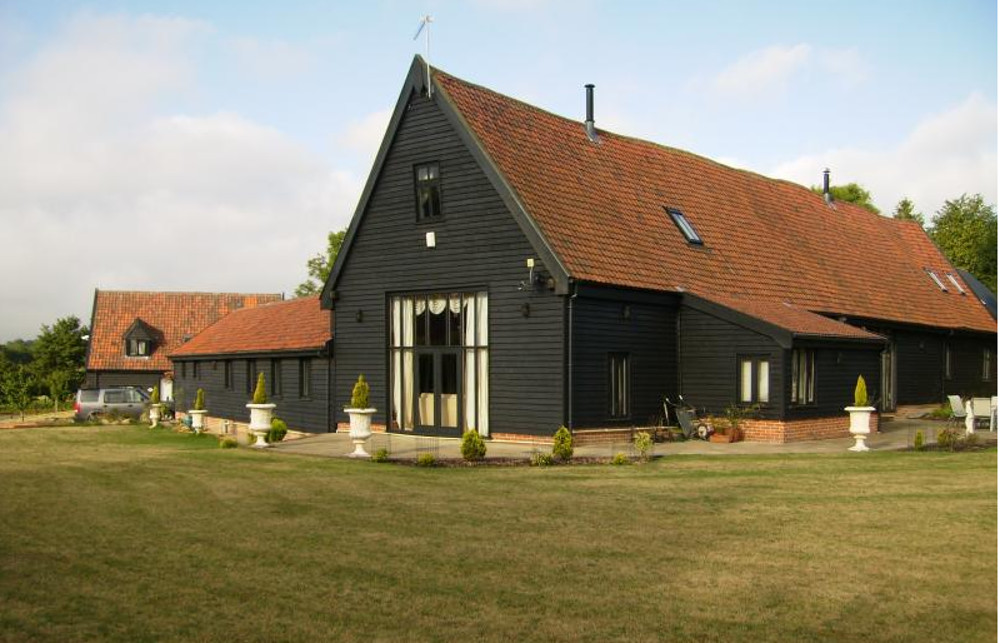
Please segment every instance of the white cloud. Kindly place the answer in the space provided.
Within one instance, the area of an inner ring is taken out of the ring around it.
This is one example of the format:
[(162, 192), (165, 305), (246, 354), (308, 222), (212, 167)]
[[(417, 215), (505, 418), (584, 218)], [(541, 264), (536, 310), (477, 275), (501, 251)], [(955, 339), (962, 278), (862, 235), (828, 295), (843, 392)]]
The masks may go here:
[(359, 120), (351, 122), (344, 131), (336, 137), (335, 142), (346, 147), (366, 160), (373, 160), (383, 139), (393, 112), (392, 107), (369, 114)]
[(861, 84), (868, 79), (869, 73), (868, 64), (856, 48), (848, 48), (844, 49), (823, 49), (818, 52), (818, 62), (821, 68), (836, 78), (839, 78), (844, 86), (851, 87)]
[(747, 99), (757, 99), (785, 92), (797, 76), (821, 73), (838, 80), (846, 87), (853, 87), (868, 79), (868, 65), (859, 51), (854, 48), (839, 49), (817, 48), (805, 43), (793, 45), (772, 45), (746, 54), (717, 74), (708, 85), (717, 94), (728, 98)]
[(241, 73), (256, 78), (263, 77), (277, 79), (282, 79), (304, 73), (310, 70), (316, 62), (314, 55), (307, 49), (281, 40), (263, 40), (246, 37), (228, 39), (225, 44), (227, 50), (236, 57)]
[(717, 92), (728, 95), (751, 97), (784, 90), (793, 74), (805, 66), (808, 62), (813, 51), (809, 45), (801, 43), (793, 46), (770, 46), (747, 54), (719, 73), (714, 79), (712, 85)]
[(871, 191), (878, 206), (887, 214), (903, 196), (908, 196), (928, 217), (938, 210), (946, 199), (952, 199), (964, 193), (982, 193), (989, 202), (997, 203), (997, 106), (975, 92), (959, 104), (943, 112), (923, 119), (898, 145), (882, 148), (846, 147), (806, 156), (781, 164), (766, 174), (808, 185), (819, 184), (823, 167), (831, 167), (834, 184), (858, 182)]
[(360, 190), (361, 179), (349, 172), (332, 170), (327, 163), (276, 130), (229, 111), (205, 114), (160, 113), (156, 102), (198, 88), (187, 52), (212, 30), (207, 25), (179, 19), (79, 16), (12, 74), (0, 97), (0, 225), (6, 243), (0, 257), (0, 296), (5, 314), (0, 318), (0, 340), (36, 334), (39, 325), (72, 313), (88, 320), (94, 288), (266, 291), (289, 291), (305, 277), (304, 261), (324, 247), (326, 231), (345, 225)]

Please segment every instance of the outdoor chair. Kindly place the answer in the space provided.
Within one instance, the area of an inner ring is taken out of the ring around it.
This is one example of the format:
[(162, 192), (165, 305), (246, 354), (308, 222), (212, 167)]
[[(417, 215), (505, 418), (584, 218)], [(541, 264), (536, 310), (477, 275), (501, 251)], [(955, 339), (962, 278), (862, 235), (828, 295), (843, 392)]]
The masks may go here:
[(972, 398), (972, 410), (974, 419), (977, 426), (978, 426), (982, 423), (989, 425), (992, 414), (992, 410), (993, 406), (990, 398), (981, 397), (983, 398)]
[(959, 424), (963, 423), (966, 417), (966, 411), (961, 397), (957, 395), (947, 395), (951, 408), (951, 416), (948, 421), (949, 424)]

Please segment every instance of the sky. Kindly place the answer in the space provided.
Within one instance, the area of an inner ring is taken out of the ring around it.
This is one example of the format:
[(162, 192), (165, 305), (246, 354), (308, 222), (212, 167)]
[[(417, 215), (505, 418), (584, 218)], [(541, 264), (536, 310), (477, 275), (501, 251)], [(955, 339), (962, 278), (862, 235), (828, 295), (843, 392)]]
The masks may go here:
[(598, 127), (678, 147), (735, 166), (809, 185), (820, 184), (822, 168), (830, 166), (834, 183), (860, 182), (886, 214), (906, 195), (928, 216), (962, 193), (982, 193), (991, 204), (997, 202), (997, 3), (988, 0), (931, 2), (703, 1), (490, 0), (405, 2), (101, 1), (0, 1), (0, 342), (36, 336), (41, 326), (71, 314), (89, 324), (94, 289), (290, 292), (306, 277), (305, 262), (325, 247), (326, 233), (348, 225), (413, 55), (424, 52), (424, 39), (413, 40), (421, 15), (432, 14), (430, 62), (450, 73), (573, 119), (583, 119), (585, 82), (596, 84), (595, 115)]

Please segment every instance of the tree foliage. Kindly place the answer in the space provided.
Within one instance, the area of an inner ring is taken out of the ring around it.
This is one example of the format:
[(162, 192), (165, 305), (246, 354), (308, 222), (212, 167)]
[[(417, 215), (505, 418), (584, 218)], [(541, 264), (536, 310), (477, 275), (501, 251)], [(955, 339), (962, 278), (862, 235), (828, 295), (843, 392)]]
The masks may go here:
[(929, 233), (931, 237), (952, 264), (969, 272), (993, 291), (997, 292), (997, 221), (996, 206), (987, 204), (981, 194), (969, 196), (964, 194), (959, 198), (947, 201), (934, 217)]
[(5, 404), (19, 412), (22, 421), (24, 420), (25, 412), (30, 406), (33, 400), (32, 391), (35, 385), (34, 374), (30, 368), (22, 364), (15, 364), (4, 371), (0, 380), (0, 396)]
[(57, 411), (59, 400), (82, 383), (85, 375), (85, 361), (87, 342), (84, 338), (88, 331), (85, 326), (81, 326), (79, 318), (73, 316), (58, 319), (52, 326), (43, 325), (40, 334), (33, 344), (33, 359), (31, 365), (37, 377), (37, 381), (46, 387), (55, 405)]
[[(838, 186), (834, 185), (830, 187), (830, 191), (835, 201), (840, 201), (852, 203), (863, 207), (876, 214), (880, 214), (880, 210), (874, 205), (870, 192), (863, 187), (856, 183), (852, 182), (847, 184)], [(822, 194), (823, 190), (821, 186), (812, 186), (811, 190), (818, 194)]]
[(316, 254), (306, 262), (308, 278), (295, 288), (295, 297), (307, 297), (319, 294), (330, 273), (344, 241), (347, 232), (346, 228), (340, 231), (328, 233), (326, 252)]
[(892, 217), (898, 220), (913, 221), (918, 222), (921, 226), (925, 225), (925, 218), (923, 214), (916, 211), (914, 204), (908, 197), (903, 197), (897, 204), (893, 212)]

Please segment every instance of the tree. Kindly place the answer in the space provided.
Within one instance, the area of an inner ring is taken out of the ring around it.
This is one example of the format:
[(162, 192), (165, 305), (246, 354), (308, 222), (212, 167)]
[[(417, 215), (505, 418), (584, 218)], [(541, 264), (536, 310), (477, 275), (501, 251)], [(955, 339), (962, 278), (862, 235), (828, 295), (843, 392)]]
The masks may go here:
[(898, 203), (895, 208), (892, 215), (896, 220), (914, 221), (918, 222), (922, 227), (925, 223), (925, 218), (923, 214), (916, 211), (913, 203), (908, 197), (903, 197)]
[[(831, 186), (830, 191), (835, 201), (840, 201), (852, 203), (863, 207), (876, 214), (880, 214), (880, 210), (874, 205), (870, 192), (858, 184), (853, 182), (840, 186)], [(812, 186), (811, 190), (819, 195), (823, 193), (822, 187), (818, 186)]]
[(306, 262), (309, 278), (295, 288), (295, 297), (305, 297), (317, 295), (325, 283), (331, 271), (337, 256), (343, 244), (347, 229), (336, 232), (329, 232), (328, 237), (328, 246), (325, 254), (320, 252)]
[(0, 382), (0, 396), (3, 400), (4, 404), (19, 412), (22, 422), (25, 418), (25, 412), (30, 406), (33, 398), (31, 392), (34, 386), (33, 375), (30, 369), (22, 364), (17, 364), (3, 372), (3, 378)]
[(970, 196), (964, 194), (957, 199), (947, 201), (935, 215), (929, 234), (952, 264), (969, 272), (996, 293), (997, 288), (997, 221), (996, 206), (986, 204), (981, 193)]
[(43, 325), (42, 330), (33, 346), (34, 358), (32, 366), (36, 373), (38, 382), (46, 386), (55, 402), (55, 410), (58, 410), (58, 402), (68, 391), (79, 386), (83, 380), (85, 372), (85, 360), (87, 341), (83, 338), (88, 333), (86, 326), (81, 326), (79, 318), (72, 316), (59, 319), (51, 326)]

